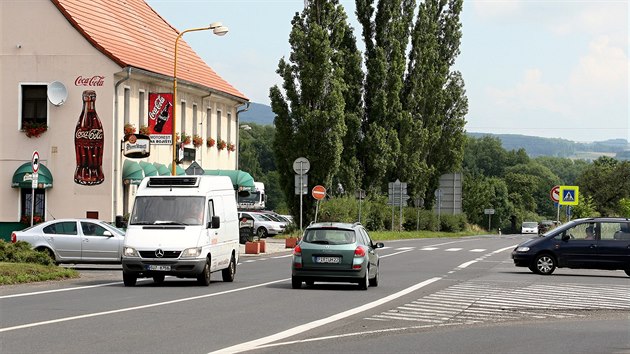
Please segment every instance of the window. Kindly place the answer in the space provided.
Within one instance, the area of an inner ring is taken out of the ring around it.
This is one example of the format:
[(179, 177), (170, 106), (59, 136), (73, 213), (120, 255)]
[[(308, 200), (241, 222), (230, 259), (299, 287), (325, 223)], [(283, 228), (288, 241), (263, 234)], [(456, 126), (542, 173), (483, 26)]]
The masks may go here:
[[(32, 189), (28, 188), (21, 188), (21, 218), (24, 217), (30, 219), (32, 207), (31, 203), (32, 199)], [(35, 203), (34, 207), (33, 214), (44, 218), (45, 214), (45, 189), (35, 189)]]
[(180, 122), (180, 128), (181, 126), (180, 132), (183, 133), (185, 132), (186, 120), (186, 102), (181, 102)]
[(206, 125), (207, 133), (207, 138), (211, 138), (212, 137), (211, 124), (211, 108), (208, 108), (207, 111), (206, 116), (207, 114), (207, 127)]
[(77, 235), (77, 231), (76, 222), (60, 222), (49, 225), (43, 229), (43, 232), (47, 234), (56, 234), (73, 235)]
[(21, 125), (20, 129), (24, 129), (24, 125), (47, 125), (47, 85), (21, 85)]
[(81, 222), (81, 227), (84, 235), (89, 236), (104, 236), (104, 232), (108, 230), (101, 226), (94, 223), (88, 222)]
[(148, 118), (145, 114), (145, 92), (141, 90), (140, 89), (138, 98), (139, 112), (139, 127), (143, 125), (149, 126), (148, 125)]
[(130, 88), (126, 87), (124, 89), (124, 123), (130, 123)]
[(231, 129), (232, 125), (231, 118), (231, 113), (227, 113), (227, 142), (230, 143), (232, 142), (231, 135)]
[(197, 109), (197, 105), (195, 104), (193, 104), (193, 135), (198, 135), (198, 126)]
[(219, 110), (217, 110), (217, 140), (216, 138), (217, 144), (221, 139), (221, 126), (222, 120), (221, 111)]

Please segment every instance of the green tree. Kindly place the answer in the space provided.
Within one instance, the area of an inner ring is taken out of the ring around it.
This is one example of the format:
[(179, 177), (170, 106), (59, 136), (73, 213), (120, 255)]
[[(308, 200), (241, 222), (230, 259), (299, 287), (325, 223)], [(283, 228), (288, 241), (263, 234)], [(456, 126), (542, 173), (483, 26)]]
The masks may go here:
[[(280, 182), (290, 210), (294, 216), (298, 214), (300, 200), (294, 196), (294, 175), (292, 164), (296, 158), (302, 156), (310, 160), (311, 168), (309, 175), (309, 187), (319, 183), (330, 188), (334, 177), (338, 175), (344, 146), (344, 139), (348, 131), (345, 121), (346, 105), (344, 98), (349, 86), (342, 80), (352, 65), (341, 60), (340, 56), (353, 47), (346, 42), (349, 38), (346, 32), (351, 31), (344, 11), (337, 0), (317, 0), (309, 2), (301, 14), (296, 13), (292, 21), (292, 28), (289, 38), (291, 52), (288, 63), (283, 57), (279, 63), (277, 73), (282, 77), (284, 94), (277, 85), (269, 89), (272, 108), (276, 115), (275, 121), (276, 131), (274, 147)], [(306, 220), (314, 213), (312, 198), (304, 198), (305, 209), (307, 213)]]
[[(499, 227), (505, 228), (505, 224), (509, 221), (514, 212), (514, 207), (509, 194), (507, 185), (503, 179), (495, 177), (488, 177), (481, 175), (474, 175), (472, 174), (465, 177), (463, 183), (463, 208), (470, 222), (487, 228), (489, 219), (491, 222), (491, 229), (495, 229)], [(484, 212), (485, 209), (494, 209), (495, 213), (489, 218)]]
[(577, 179), (577, 183), (580, 188), (580, 193), (585, 197), (591, 197), (597, 211), (604, 216), (613, 216), (622, 214), (619, 202), (621, 199), (630, 197), (630, 161), (620, 161), (610, 157), (602, 156), (593, 162)]
[(567, 158), (544, 156), (540, 156), (533, 159), (537, 162), (547, 167), (560, 178), (560, 184), (565, 185), (575, 185), (578, 177), (586, 168), (589, 164), (589, 162), (582, 160), (574, 160)]

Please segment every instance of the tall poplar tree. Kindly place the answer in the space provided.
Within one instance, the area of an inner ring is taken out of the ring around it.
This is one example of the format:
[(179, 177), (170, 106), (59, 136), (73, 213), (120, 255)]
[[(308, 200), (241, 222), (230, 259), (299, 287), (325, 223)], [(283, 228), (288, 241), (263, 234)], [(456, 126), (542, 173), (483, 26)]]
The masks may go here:
[(433, 191), (439, 187), (439, 179), (442, 174), (452, 172), (462, 164), (465, 135), (465, 116), (469, 110), (461, 73), (451, 70), (460, 51), (461, 33), (460, 15), (464, 0), (426, 0), (420, 4), (412, 36), (403, 102), (413, 118), (411, 129), (401, 131), (409, 143), (404, 145), (403, 156), (410, 164), (401, 164), (402, 174), (412, 183), (414, 195), (424, 195), (427, 207), (432, 207)]
[(364, 186), (373, 191), (380, 191), (387, 187), (387, 182), (397, 178), (400, 159), (401, 144), (399, 133), (401, 129), (406, 129), (412, 120), (402, 104), (401, 99), (405, 70), (406, 53), (415, 6), (415, 0), (396, 0), (378, 1), (377, 8), (374, 7), (375, 0), (356, 0), (356, 12), (359, 22), (362, 26), (362, 33), (365, 44), (365, 62), (367, 70), (365, 88), (365, 112), (362, 131), (364, 136), (360, 153), (365, 175)]
[[(294, 159), (305, 156), (310, 162), (311, 169), (308, 173), (308, 189), (319, 183), (331, 190), (333, 179), (349, 185), (356, 184), (358, 164), (343, 151), (353, 151), (353, 146), (359, 138), (358, 119), (362, 107), (361, 92), (350, 92), (361, 88), (360, 59), (343, 7), (335, 0), (315, 0), (309, 2), (301, 14), (297, 12), (292, 21), (292, 28), (289, 38), (291, 49), (289, 60), (281, 59), (276, 72), (283, 78), (283, 93), (277, 85), (270, 89), (270, 98), (275, 117), (276, 134), (274, 148), (281, 184), (289, 207), (293, 215), (298, 215), (299, 200), (294, 192), (294, 172), (292, 166)], [(314, 211), (312, 198), (303, 198), (306, 221)], [(343, 175), (339, 173), (343, 156), (344, 160)], [(352, 171), (356, 173), (355, 177), (348, 177)]]

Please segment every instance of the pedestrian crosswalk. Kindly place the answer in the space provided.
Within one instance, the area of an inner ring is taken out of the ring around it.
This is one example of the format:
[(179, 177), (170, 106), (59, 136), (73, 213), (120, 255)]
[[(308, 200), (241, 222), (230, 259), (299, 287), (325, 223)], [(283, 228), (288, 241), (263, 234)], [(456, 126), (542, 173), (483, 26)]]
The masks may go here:
[(556, 318), (558, 319), (584, 317), (584, 311), (600, 310), (630, 311), (630, 294), (626, 286), (609, 285), (605, 286), (578, 284), (534, 284), (522, 288), (512, 283), (497, 283), (470, 281), (450, 287), (403, 305), (366, 318), (375, 321), (402, 321), (438, 325), (505, 321), (512, 320)]

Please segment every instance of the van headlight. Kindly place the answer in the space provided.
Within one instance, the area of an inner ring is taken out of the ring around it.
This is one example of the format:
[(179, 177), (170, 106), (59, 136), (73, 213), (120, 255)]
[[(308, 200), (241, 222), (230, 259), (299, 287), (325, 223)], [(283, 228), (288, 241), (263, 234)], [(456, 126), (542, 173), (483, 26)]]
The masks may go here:
[(124, 247), (123, 250), (123, 256), (126, 257), (139, 257), (139, 254), (134, 248), (130, 247)]
[(201, 253), (201, 247), (198, 247), (194, 248), (189, 248), (184, 250), (181, 255), (181, 258), (194, 258), (199, 257), (199, 256)]
[(527, 252), (531, 249), (529, 247), (525, 246), (521, 246), (516, 249), (517, 252)]

